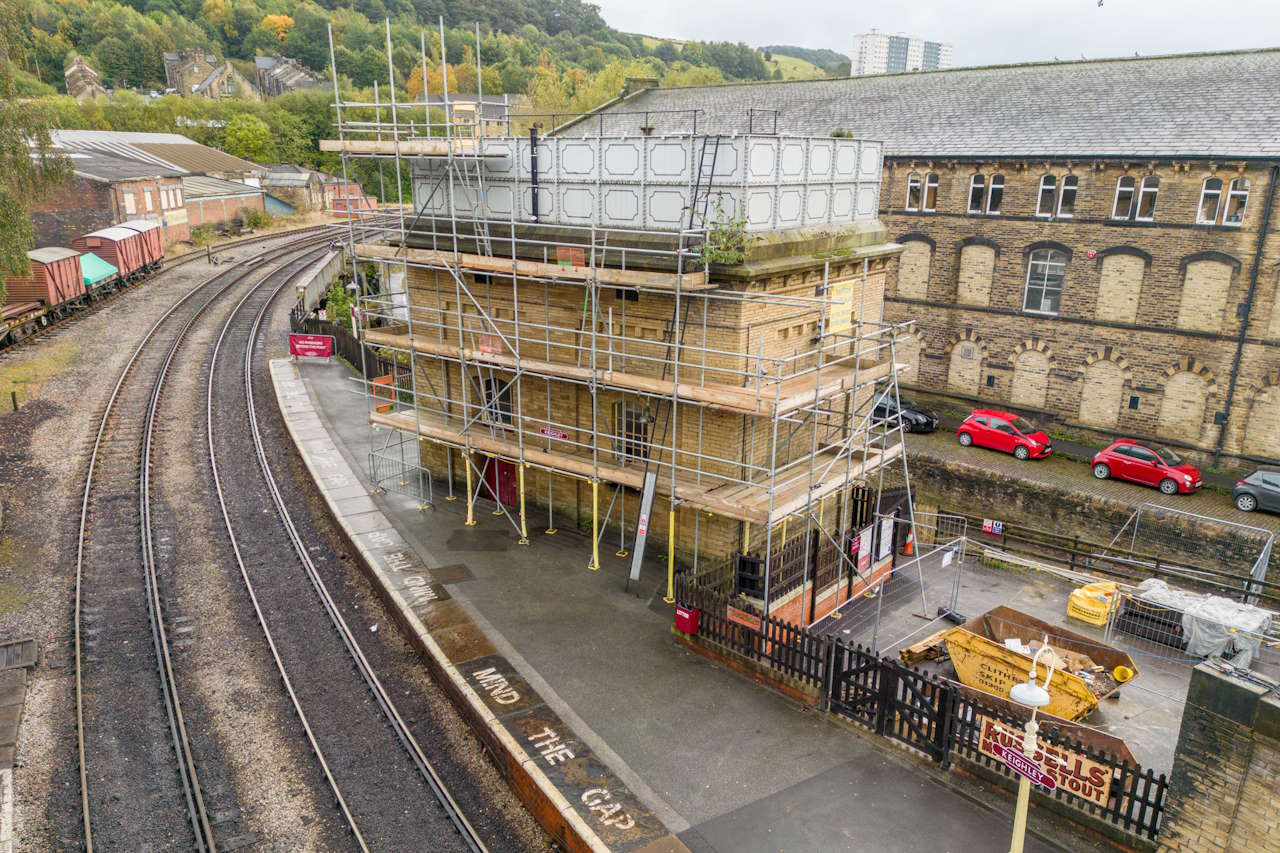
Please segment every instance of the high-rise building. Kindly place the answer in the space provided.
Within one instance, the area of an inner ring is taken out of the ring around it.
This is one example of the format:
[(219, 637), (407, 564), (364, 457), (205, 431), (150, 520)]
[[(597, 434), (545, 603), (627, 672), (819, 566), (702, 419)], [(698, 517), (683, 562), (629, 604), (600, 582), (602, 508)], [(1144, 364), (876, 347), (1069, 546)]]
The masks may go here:
[(952, 48), (950, 44), (928, 41), (899, 34), (892, 35), (873, 31), (858, 35), (854, 39), (853, 57), (850, 74), (854, 76), (950, 68), (952, 62)]

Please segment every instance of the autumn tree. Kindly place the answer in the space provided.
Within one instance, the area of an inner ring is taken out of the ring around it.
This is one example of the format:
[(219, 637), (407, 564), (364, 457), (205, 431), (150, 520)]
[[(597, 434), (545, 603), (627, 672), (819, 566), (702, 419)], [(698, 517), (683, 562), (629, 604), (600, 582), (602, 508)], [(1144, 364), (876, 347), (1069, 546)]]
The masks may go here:
[[(16, 98), (15, 68), (24, 60), (32, 28), (26, 0), (5, 0), (0, 6), (0, 233), (5, 236), (0, 242), (0, 273), (11, 275), (25, 274), (30, 268), (26, 252), (34, 247), (34, 232), (31, 219), (31, 205), (46, 194), (51, 187), (67, 179), (71, 173), (70, 162), (53, 148), (50, 130), (56, 125), (53, 111), (42, 101)], [(0, 274), (0, 302), (4, 296), (4, 278)]]
[(292, 17), (282, 14), (272, 14), (264, 17), (260, 23), (260, 26), (274, 33), (282, 45), (295, 24)]

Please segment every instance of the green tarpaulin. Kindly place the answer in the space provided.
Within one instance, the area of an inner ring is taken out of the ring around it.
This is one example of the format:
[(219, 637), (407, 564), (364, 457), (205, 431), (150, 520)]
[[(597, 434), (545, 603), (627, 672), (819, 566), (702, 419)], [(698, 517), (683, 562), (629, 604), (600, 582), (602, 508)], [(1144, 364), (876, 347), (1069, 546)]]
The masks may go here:
[(86, 252), (80, 256), (80, 260), (82, 275), (86, 287), (90, 287), (104, 280), (110, 279), (116, 276), (118, 271), (116, 267), (90, 252)]

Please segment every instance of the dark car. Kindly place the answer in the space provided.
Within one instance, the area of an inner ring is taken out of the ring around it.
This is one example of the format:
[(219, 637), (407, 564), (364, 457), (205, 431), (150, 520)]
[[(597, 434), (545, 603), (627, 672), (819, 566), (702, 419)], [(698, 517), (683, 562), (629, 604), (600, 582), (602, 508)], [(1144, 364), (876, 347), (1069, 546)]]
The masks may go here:
[(1020, 460), (1048, 457), (1052, 452), (1052, 443), (1049, 437), (1029, 422), (1013, 413), (988, 409), (975, 409), (960, 425), (957, 430), (958, 442), (963, 446), (979, 446), (1011, 453)]
[(1233, 500), (1237, 508), (1245, 512), (1261, 509), (1273, 512), (1280, 512), (1280, 468), (1264, 467), (1256, 470), (1238, 482), (1233, 492)]
[(1093, 457), (1091, 464), (1094, 476), (1100, 479), (1114, 478), (1157, 488), (1166, 495), (1194, 492), (1202, 486), (1202, 478), (1198, 469), (1184, 461), (1172, 450), (1155, 444), (1144, 444), (1131, 439), (1119, 439)]
[(878, 421), (889, 420), (892, 426), (894, 417), (900, 415), (904, 431), (912, 433), (926, 433), (934, 431), (938, 424), (938, 415), (917, 405), (910, 400), (902, 397), (895, 401), (890, 390), (886, 389), (878, 395), (873, 412), (874, 418)]

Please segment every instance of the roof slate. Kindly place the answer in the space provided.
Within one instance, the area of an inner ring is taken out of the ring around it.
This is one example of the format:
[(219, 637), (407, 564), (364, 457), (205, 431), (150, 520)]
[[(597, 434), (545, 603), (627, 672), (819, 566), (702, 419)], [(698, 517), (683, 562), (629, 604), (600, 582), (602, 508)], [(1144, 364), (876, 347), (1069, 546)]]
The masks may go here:
[[(642, 91), (604, 108), (604, 133), (638, 133), (645, 116), (625, 114), (651, 110), (647, 119), (655, 134), (689, 132), (696, 109), (698, 133), (746, 133), (751, 123), (756, 132), (774, 132), (773, 110), (777, 111), (776, 132), (823, 137), (839, 129), (856, 138), (884, 141), (886, 156), (949, 157), (1280, 157), (1280, 49), (1016, 65), (823, 80), (736, 84)], [(581, 124), (582, 132), (596, 133), (597, 120)], [(566, 124), (558, 133), (576, 136), (577, 128)], [(653, 113), (662, 110), (690, 111), (681, 113)]]
[(264, 194), (263, 188), (207, 176), (188, 176), (183, 178), (183, 193), (186, 198), (198, 198), (214, 196), (245, 195)]

